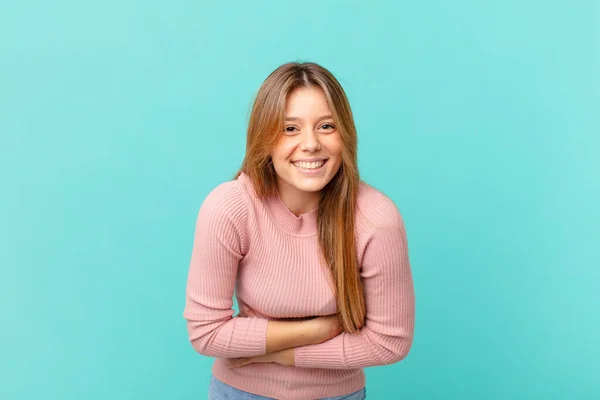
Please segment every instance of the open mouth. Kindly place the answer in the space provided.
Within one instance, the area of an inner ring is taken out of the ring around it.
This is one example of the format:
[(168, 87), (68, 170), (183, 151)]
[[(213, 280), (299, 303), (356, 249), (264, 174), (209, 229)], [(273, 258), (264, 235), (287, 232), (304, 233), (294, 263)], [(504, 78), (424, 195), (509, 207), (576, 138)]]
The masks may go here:
[(323, 159), (325, 160), (321, 160), (312, 162), (306, 162), (300, 161), (291, 163), (297, 168), (303, 172), (313, 172), (311, 173), (317, 172), (323, 169), (323, 166), (327, 163), (328, 159)]

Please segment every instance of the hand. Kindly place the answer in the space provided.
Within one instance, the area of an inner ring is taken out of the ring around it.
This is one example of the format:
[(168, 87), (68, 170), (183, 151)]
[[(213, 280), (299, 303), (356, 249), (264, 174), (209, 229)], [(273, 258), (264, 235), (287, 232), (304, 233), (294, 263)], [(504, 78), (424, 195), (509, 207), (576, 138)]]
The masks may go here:
[(237, 358), (229, 359), (229, 366), (232, 368), (236, 368), (248, 365), (254, 363), (270, 363), (272, 362), (287, 366), (295, 366), (294, 357), (294, 348), (293, 348), (283, 350), (262, 355), (253, 357)]

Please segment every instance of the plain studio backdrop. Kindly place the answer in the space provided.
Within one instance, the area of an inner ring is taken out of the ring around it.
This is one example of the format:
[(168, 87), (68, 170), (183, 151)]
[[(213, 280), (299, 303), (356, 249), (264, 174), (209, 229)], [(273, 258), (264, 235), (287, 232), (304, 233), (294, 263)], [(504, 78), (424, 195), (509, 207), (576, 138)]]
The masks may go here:
[(213, 360), (192, 350), (182, 314), (195, 219), (201, 200), (218, 184), (233, 177), (243, 158), (248, 110), (259, 85), (273, 69), (288, 61), (315, 61), (334, 72), (346, 90), (354, 112), (359, 136), (359, 165), (362, 178), (392, 198), (405, 218), (418, 305), (415, 338), (409, 357), (395, 365), (366, 369), (369, 399), (600, 399), (600, 212), (600, 4), (596, 1), (242, 1), (236, 2), (152, 1), (3, 1), (0, 5), (0, 399), (205, 399)]

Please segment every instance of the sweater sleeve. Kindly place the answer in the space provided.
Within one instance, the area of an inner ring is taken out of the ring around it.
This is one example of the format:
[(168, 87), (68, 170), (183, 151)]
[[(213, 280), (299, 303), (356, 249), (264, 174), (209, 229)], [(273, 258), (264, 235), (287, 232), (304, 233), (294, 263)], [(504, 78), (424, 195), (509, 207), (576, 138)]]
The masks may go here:
[(220, 358), (249, 357), (266, 354), (266, 337), (268, 320), (259, 318), (233, 317), (233, 295), (238, 267), (246, 247), (245, 236), (247, 209), (237, 182), (233, 181), (222, 184), (213, 190), (204, 200), (198, 214), (186, 288), (186, 301), (183, 315), (187, 322), (189, 338), (195, 350), (203, 355)]
[(415, 315), (414, 289), (408, 254), (407, 240), (403, 221), (395, 205), (385, 209), (386, 218), (374, 230), (364, 252), (361, 274), (364, 283), (366, 307), (366, 323), (360, 331), (354, 334), (345, 332), (321, 344), (296, 347), (294, 353), (296, 367), (339, 369), (359, 368), (396, 363), (406, 357), (412, 344)]

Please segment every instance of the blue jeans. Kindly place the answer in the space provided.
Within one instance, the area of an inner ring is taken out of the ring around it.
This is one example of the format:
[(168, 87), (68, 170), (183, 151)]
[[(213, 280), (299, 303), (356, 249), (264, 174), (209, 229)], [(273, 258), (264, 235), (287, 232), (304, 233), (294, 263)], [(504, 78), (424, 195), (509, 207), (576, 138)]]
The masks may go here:
[[(242, 391), (220, 381), (213, 376), (212, 374), (209, 391), (209, 400), (274, 400), (274, 399)], [(366, 389), (364, 388), (356, 392), (347, 395), (325, 398), (320, 400), (362, 400), (366, 399)]]

